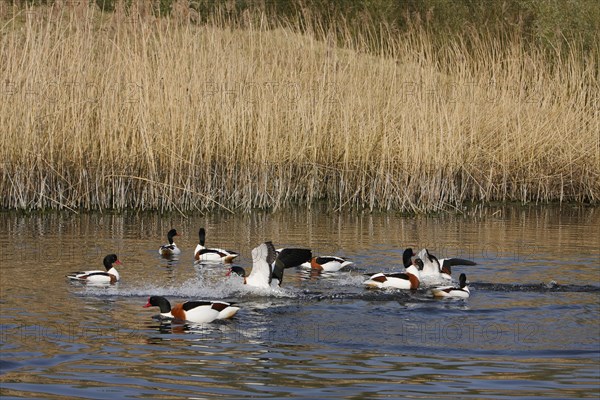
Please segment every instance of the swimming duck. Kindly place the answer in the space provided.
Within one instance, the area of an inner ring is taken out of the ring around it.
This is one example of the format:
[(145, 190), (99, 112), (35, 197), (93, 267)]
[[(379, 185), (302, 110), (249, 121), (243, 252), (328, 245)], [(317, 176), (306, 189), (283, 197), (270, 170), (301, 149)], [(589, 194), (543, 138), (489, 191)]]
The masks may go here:
[(187, 321), (197, 323), (208, 323), (218, 319), (228, 319), (234, 316), (240, 308), (231, 303), (220, 301), (189, 301), (182, 303), (176, 304), (173, 308), (167, 299), (161, 296), (151, 296), (144, 308), (155, 306), (159, 307), (161, 317), (176, 319), (182, 321)]
[(299, 265), (305, 268), (310, 268), (316, 270), (327, 272), (335, 272), (349, 265), (351, 265), (354, 263), (342, 257), (334, 256), (321, 256), (319, 257), (313, 257), (307, 262), (301, 263), (303, 264)]
[(406, 270), (405, 272), (399, 273), (380, 273), (372, 275), (369, 279), (362, 283), (369, 288), (386, 288), (407, 289), (414, 290), (418, 288), (420, 284), (420, 272), (423, 268), (423, 260), (416, 258)]
[(418, 257), (424, 261), (424, 267), (421, 276), (424, 279), (433, 279), (431, 280), (442, 279), (451, 280), (451, 267), (457, 265), (473, 266), (477, 264), (474, 262), (469, 260), (457, 258), (446, 258), (439, 260), (433, 254), (429, 253), (428, 249), (424, 248), (419, 252)]
[(180, 255), (181, 251), (174, 242), (174, 237), (179, 235), (175, 229), (171, 229), (167, 234), (168, 244), (163, 245), (158, 249), (159, 254), (163, 256), (163, 257), (167, 257), (175, 255)]
[(459, 286), (443, 286), (430, 289), (434, 297), (447, 298), (468, 298), (470, 295), (470, 291), (468, 287), (467, 282), (466, 275), (462, 272), (459, 277)]
[(278, 254), (272, 242), (268, 241), (261, 244), (252, 250), (252, 254), (253, 264), (252, 269), (248, 275), (243, 267), (235, 266), (231, 267), (227, 275), (234, 273), (244, 278), (244, 284), (255, 287), (262, 288), (269, 288), (272, 282), (276, 280), (277, 286), (281, 285), (283, 278), (284, 269), (296, 266), (310, 259), (312, 254), (310, 249), (284, 248)]
[(77, 272), (70, 273), (67, 277), (73, 281), (78, 281), (83, 283), (102, 284), (114, 284), (121, 278), (118, 272), (114, 267), (114, 265), (122, 265), (116, 254), (109, 254), (104, 258), (103, 263), (106, 271), (96, 270)]
[(194, 254), (194, 260), (198, 262), (214, 262), (231, 263), (239, 254), (236, 252), (215, 248), (205, 248), (205, 238), (206, 234), (204, 228), (200, 228), (199, 233), (199, 244), (196, 246)]

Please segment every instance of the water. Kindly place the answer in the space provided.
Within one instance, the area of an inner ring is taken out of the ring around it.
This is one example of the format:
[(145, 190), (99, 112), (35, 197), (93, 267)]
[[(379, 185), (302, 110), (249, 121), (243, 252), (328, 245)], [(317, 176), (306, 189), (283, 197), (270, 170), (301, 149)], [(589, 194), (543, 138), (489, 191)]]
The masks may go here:
[[(0, 374), (1, 396), (11, 397), (76, 398), (163, 398), (254, 397), (337, 398), (341, 397), (486, 398), (597, 398), (600, 394), (600, 208), (561, 207), (507, 207), (479, 209), (460, 216), (404, 217), (392, 214), (344, 215), (299, 210), (269, 214), (191, 216), (142, 214), (0, 214), (1, 277)], [(207, 244), (240, 251), (239, 266), (250, 267), (250, 250), (262, 241), (271, 239), (279, 246), (307, 246), (320, 255), (338, 254), (356, 262), (351, 270), (319, 275), (298, 269), (287, 269), (282, 288), (256, 293), (243, 288), (235, 279), (225, 279), (225, 266), (194, 267), (191, 261), (199, 226), (207, 227)], [(477, 266), (454, 267), (453, 276), (466, 272), (473, 295), (464, 301), (433, 300), (423, 289), (414, 293), (366, 291), (361, 285), (363, 273), (400, 270), (402, 250), (406, 247), (429, 248), (433, 254), (473, 259)], [(142, 308), (150, 295), (164, 295), (172, 301), (191, 299), (221, 299), (237, 301), (242, 308), (235, 319), (200, 325), (173, 325), (152, 319), (159, 310)], [(119, 270), (122, 281), (108, 288), (70, 284), (64, 274), (75, 270), (100, 268), (103, 256), (114, 251), (124, 264)], [(184, 250), (178, 260), (164, 260), (156, 253), (172, 226), (185, 235), (175, 242)]]

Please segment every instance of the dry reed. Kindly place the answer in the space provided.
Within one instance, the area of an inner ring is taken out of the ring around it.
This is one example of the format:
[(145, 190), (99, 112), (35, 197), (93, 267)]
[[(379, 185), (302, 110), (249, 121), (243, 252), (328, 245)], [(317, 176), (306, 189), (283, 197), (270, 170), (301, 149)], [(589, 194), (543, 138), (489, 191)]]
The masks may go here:
[[(465, 202), (512, 201), (571, 201), (596, 203), (600, 198), (599, 46), (586, 53), (574, 45), (564, 58), (552, 59), (544, 52), (525, 47), (517, 35), (500, 38), (484, 30), (472, 33), (468, 40), (449, 37), (445, 46), (435, 47), (428, 33), (418, 29), (401, 36), (388, 33), (351, 35), (342, 23), (336, 34), (324, 32), (317, 23), (301, 30), (297, 21), (269, 22), (258, 14), (242, 25), (228, 23), (225, 14), (215, 15), (212, 23), (196, 24), (186, 8), (176, 8), (170, 18), (156, 18), (140, 9), (103, 13), (83, 2), (73, 7), (59, 6), (21, 10), (3, 8), (0, 29), (0, 84), (2, 88), (0, 108), (0, 189), (3, 208), (125, 209), (204, 210), (219, 206), (233, 211), (310, 204), (325, 200), (334, 209), (432, 211), (462, 206)], [(378, 51), (372, 52), (374, 40), (380, 40)]]

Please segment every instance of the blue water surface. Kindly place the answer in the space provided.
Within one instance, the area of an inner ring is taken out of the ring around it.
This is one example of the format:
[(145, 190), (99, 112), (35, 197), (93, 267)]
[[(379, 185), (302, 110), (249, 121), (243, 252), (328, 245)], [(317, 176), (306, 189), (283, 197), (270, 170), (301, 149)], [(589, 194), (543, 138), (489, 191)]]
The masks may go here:
[[(2, 213), (1, 247), (0, 394), (7, 398), (271, 398), (509, 398), (598, 398), (600, 388), (600, 211), (590, 207), (535, 207), (505, 206), (456, 215), (406, 217), (390, 214), (339, 214), (298, 210), (267, 214), (190, 216), (143, 214), (32, 214)], [(240, 251), (236, 265), (251, 268), (250, 250), (264, 240), (273, 240), (279, 246), (305, 246), (318, 255), (342, 255), (355, 263), (345, 271), (318, 274), (299, 268), (286, 269), (282, 288), (254, 291), (227, 275), (227, 265), (194, 265), (192, 258), (200, 226), (207, 228), (207, 245)], [(423, 287), (414, 292), (365, 290), (362, 285), (366, 272), (401, 271), (403, 249), (410, 246), (416, 250), (426, 247), (437, 256), (471, 258), (477, 266), (454, 266), (453, 277), (464, 271), (470, 280), (471, 298), (464, 300), (437, 300)], [(142, 308), (150, 295), (163, 295), (173, 302), (195, 299), (222, 299), (237, 302), (241, 309), (233, 319), (205, 324), (178, 324), (155, 319), (158, 309)], [(120, 283), (107, 287), (93, 287), (69, 283), (64, 275), (75, 270), (100, 268), (103, 255), (115, 252), (122, 261)], [(179, 259), (162, 259), (157, 252), (171, 226), (184, 234), (176, 243), (184, 250)]]

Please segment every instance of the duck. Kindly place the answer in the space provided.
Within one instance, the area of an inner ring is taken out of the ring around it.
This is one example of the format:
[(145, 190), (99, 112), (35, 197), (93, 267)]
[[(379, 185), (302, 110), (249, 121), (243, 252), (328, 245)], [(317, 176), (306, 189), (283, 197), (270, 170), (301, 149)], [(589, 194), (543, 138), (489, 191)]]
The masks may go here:
[(209, 323), (217, 319), (227, 319), (231, 318), (238, 312), (240, 308), (234, 305), (236, 303), (230, 303), (222, 301), (189, 301), (177, 304), (173, 308), (165, 297), (159, 296), (150, 296), (144, 308), (155, 306), (159, 307), (161, 317), (196, 323)]
[(342, 257), (334, 256), (321, 256), (317, 257), (313, 257), (308, 261), (300, 264), (301, 267), (308, 268), (315, 270), (327, 272), (336, 272), (347, 266), (351, 265), (354, 263)]
[(179, 235), (176, 229), (171, 229), (167, 234), (168, 244), (163, 245), (158, 249), (159, 254), (164, 257), (168, 257), (181, 254), (181, 251), (174, 242), (174, 237)]
[(420, 277), (425, 279), (440, 280), (438, 279), (451, 280), (451, 266), (461, 265), (468, 266), (477, 265), (476, 262), (469, 260), (457, 258), (445, 258), (440, 260), (428, 251), (428, 249), (424, 248), (419, 252), (418, 257), (424, 261), (424, 267)]
[(97, 270), (74, 272), (67, 275), (68, 278), (73, 281), (78, 281), (83, 283), (102, 284), (113, 284), (119, 281), (120, 276), (114, 265), (123, 265), (116, 254), (110, 254), (104, 257), (103, 262), (106, 271)]
[(468, 298), (470, 295), (470, 291), (468, 287), (467, 282), (466, 274), (461, 273), (459, 277), (459, 286), (443, 286), (432, 288), (431, 291), (434, 297), (443, 298)]
[(239, 254), (236, 252), (215, 248), (206, 248), (205, 243), (206, 233), (204, 228), (200, 228), (199, 233), (199, 243), (196, 247), (194, 253), (194, 260), (197, 262), (213, 262), (232, 263), (233, 261)]
[(282, 286), (283, 278), (284, 269), (299, 265), (312, 257), (311, 249), (289, 248), (281, 249), (279, 254), (271, 241), (267, 241), (254, 248), (252, 251), (253, 267), (249, 274), (241, 266), (232, 266), (227, 273), (228, 276), (233, 273), (244, 278), (244, 284), (250, 286), (258, 288), (270, 288), (273, 282), (278, 286)]
[(405, 272), (397, 273), (378, 273), (373, 275), (362, 284), (368, 288), (392, 288), (408, 290), (416, 290), (420, 284), (420, 272), (423, 267), (423, 261), (417, 258), (413, 260), (411, 265), (407, 268)]

